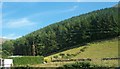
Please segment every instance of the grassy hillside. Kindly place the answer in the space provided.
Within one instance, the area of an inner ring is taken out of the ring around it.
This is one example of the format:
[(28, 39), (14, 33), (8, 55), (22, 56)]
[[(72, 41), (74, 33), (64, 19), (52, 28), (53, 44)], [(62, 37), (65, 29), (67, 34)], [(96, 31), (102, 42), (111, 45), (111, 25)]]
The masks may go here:
[(101, 42), (91, 43), (87, 45), (89, 47), (84, 51), (86, 52), (83, 52), (77, 55), (75, 58), (88, 58), (86, 57), (91, 58), (95, 58), (93, 59), (97, 58), (101, 58), (112, 57), (118, 57), (118, 43), (117, 39), (112, 39), (114, 40), (103, 41)]
[[(103, 66), (118, 66), (118, 60), (113, 60), (101, 61), (102, 58), (113, 58), (118, 57), (118, 40), (119, 39), (116, 38), (112, 39), (100, 41), (89, 43), (86, 45), (81, 47), (81, 46), (76, 48), (70, 49), (56, 54), (46, 57), (47, 58), (53, 57), (57, 55), (58, 57), (60, 53), (65, 54), (74, 54), (78, 53), (78, 54), (74, 56), (70, 57), (76, 59), (80, 58), (78, 59), (82, 58), (80, 59), (87, 58), (91, 58), (92, 59), (91, 63)], [(86, 47), (82, 53), (81, 50), (81, 49), (85, 48), (83, 47)], [(77, 52), (81, 52), (80, 53), (79, 53)]]

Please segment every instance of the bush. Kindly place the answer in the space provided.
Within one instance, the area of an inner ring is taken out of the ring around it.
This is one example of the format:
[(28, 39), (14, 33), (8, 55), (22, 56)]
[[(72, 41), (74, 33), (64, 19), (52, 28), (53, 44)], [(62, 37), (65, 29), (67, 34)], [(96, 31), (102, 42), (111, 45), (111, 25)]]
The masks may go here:
[(64, 53), (61, 53), (59, 54), (62, 58), (66, 55)]
[(71, 56), (71, 54), (66, 54), (67, 56)]
[(67, 53), (64, 58), (68, 58), (66, 59), (73, 57), (73, 54), (69, 54)]
[(81, 52), (84, 52), (87, 47), (82, 47), (84, 48), (80, 49)]
[(56, 56), (53, 56), (53, 58), (57, 59), (58, 58), (57, 54)]
[(77, 63), (67, 64), (62, 67), (57, 69), (91, 69), (91, 66), (89, 62), (75, 62)]
[(91, 64), (88, 62), (77, 62), (75, 63), (63, 65), (63, 67), (59, 67), (56, 69), (120, 69), (116, 67), (110, 67), (104, 66), (104, 67), (96, 65)]
[(80, 49), (81, 52), (84, 52), (84, 49)]

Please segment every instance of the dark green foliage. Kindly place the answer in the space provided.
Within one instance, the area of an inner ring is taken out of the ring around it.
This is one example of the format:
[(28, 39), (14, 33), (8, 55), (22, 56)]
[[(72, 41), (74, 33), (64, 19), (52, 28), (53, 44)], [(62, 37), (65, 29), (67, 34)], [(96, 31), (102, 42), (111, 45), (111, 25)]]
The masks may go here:
[(56, 56), (53, 56), (53, 58), (57, 59), (58, 58), (57, 54)]
[(2, 44), (2, 57), (4, 58), (10, 55), (13, 55), (14, 45), (13, 47), (13, 42), (14, 41), (10, 40), (5, 42)]
[(80, 52), (84, 52), (87, 47), (82, 47), (84, 48), (80, 49)]
[(11, 58), (13, 59), (13, 62), (15, 66), (20, 65), (25, 65), (23, 66), (35, 64), (39, 64), (43, 62), (43, 57), (39, 56), (24, 56), (22, 57), (15, 57)]
[(2, 58), (6, 58), (11, 55), (8, 51), (4, 50), (2, 50)]
[(61, 53), (59, 54), (62, 58), (66, 55), (64, 53)]
[(84, 52), (84, 49), (80, 49), (81, 52)]
[(71, 54), (66, 54), (67, 56), (71, 56)]
[(74, 63), (68, 64), (61, 66), (63, 67), (59, 67), (56, 69), (118, 69), (120, 68), (114, 67), (110, 67), (104, 66), (104, 67), (91, 64), (88, 62), (78, 62)]
[(74, 56), (71, 54), (66, 54), (66, 58), (70, 58)]
[(85, 62), (75, 62), (77, 63), (67, 64), (60, 68), (63, 69), (91, 69), (93, 67), (89, 64), (91, 63)]
[[(15, 55), (34, 55), (32, 54), (33, 50), (32, 47), (34, 44), (35, 48), (35, 55), (41, 55), (46, 56), (59, 51), (67, 49), (79, 44), (84, 44), (88, 42), (103, 39), (115, 37), (120, 35), (120, 23), (118, 22), (120, 19), (120, 17), (118, 17), (119, 12), (118, 7), (113, 7), (111, 8), (107, 8), (95, 11), (78, 16), (73, 17), (57, 23), (49, 25), (49, 26), (43, 28), (33, 32), (27, 35), (13, 41), (12, 41), (13, 43), (9, 45), (12, 48), (8, 48), (5, 44), (6, 44), (6, 41), (4, 45), (3, 43), (3, 47), (6, 47), (2, 49), (6, 50), (9, 49), (8, 52), (10, 52), (11, 55), (13, 51), (14, 56)], [(13, 49), (12, 47), (14, 47), (14, 51)]]

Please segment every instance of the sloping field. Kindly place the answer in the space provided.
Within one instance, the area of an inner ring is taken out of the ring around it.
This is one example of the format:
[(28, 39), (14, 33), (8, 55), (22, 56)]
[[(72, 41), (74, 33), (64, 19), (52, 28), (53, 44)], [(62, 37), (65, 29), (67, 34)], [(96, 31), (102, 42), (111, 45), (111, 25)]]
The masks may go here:
[[(61, 53), (65, 55), (68, 54), (70, 54), (75, 55), (69, 58), (76, 59), (81, 59), (88, 58), (92, 59), (91, 63), (94, 64), (96, 64), (102, 66), (118, 66), (118, 60), (100, 60), (103, 58), (118, 58), (118, 39), (117, 38), (113, 38), (113, 39), (98, 41), (90, 43), (88, 43), (88, 44), (84, 46), (71, 49), (58, 53), (54, 54), (50, 56), (44, 58), (51, 58), (52, 57), (53, 59), (54, 56), (58, 56), (58, 59)], [(49, 63), (48, 64), (49, 66)]]

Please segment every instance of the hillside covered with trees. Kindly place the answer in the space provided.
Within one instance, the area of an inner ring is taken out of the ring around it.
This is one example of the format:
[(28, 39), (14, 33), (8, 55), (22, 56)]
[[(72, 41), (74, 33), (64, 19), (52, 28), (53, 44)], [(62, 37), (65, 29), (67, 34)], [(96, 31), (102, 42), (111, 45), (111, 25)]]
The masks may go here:
[(117, 12), (120, 11), (120, 8), (118, 7), (110, 7), (112, 8), (107, 8), (90, 12), (88, 13), (73, 17), (57, 23), (55, 23), (40, 29), (33, 32), (15, 40), (5, 41), (7, 42), (3, 43), (3, 55), (16, 55), (33, 56), (40, 55), (45, 56), (49, 55), (53, 53), (59, 52), (59, 51), (73, 47), (77, 45), (83, 45), (87, 43), (92, 41), (104, 39), (116, 37), (120, 35), (120, 22), (119, 24), (120, 17), (117, 16), (120, 15), (120, 13)]

